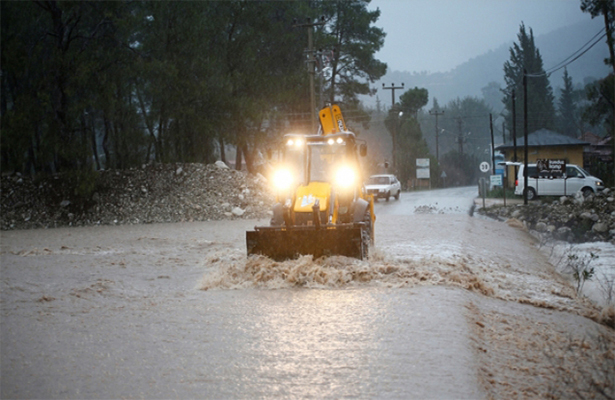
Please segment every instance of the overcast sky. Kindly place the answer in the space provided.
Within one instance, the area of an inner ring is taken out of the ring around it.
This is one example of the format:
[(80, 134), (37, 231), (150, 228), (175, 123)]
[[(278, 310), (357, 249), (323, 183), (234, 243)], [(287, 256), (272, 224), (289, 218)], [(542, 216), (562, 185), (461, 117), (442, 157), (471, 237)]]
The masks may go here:
[(591, 19), (590, 14), (580, 11), (580, 0), (373, 0), (367, 8), (372, 9), (380, 8), (381, 14), (375, 26), (382, 28), (387, 33), (383, 48), (376, 54), (376, 58), (388, 64), (388, 71), (431, 72), (445, 72), (470, 59), (512, 41), (516, 41), (521, 21), (525, 23), (526, 28), (532, 28), (535, 37), (553, 30)]

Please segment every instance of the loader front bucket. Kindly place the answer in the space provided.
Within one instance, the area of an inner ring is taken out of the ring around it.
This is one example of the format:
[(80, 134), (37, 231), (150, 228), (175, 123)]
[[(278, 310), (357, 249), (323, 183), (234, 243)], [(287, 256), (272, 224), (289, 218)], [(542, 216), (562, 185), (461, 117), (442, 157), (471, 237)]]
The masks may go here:
[(367, 256), (366, 244), (362, 238), (362, 224), (346, 224), (342, 225), (324, 226), (318, 228), (311, 226), (300, 226), (288, 228), (284, 227), (255, 227), (255, 231), (246, 231), (247, 255), (261, 254), (277, 261), (297, 258), (302, 255), (313, 255), (314, 259), (325, 256), (339, 255), (361, 259)]

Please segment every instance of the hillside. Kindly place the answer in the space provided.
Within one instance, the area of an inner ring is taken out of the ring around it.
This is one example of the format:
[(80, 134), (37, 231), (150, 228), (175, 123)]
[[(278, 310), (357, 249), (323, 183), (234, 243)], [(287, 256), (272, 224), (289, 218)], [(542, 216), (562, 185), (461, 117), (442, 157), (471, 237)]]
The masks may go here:
[[(376, 96), (371, 97), (365, 96), (361, 99), (367, 106), (376, 107), (377, 97), (384, 108), (390, 107), (391, 91), (382, 89), (383, 82), (387, 85), (404, 83), (406, 88), (421, 87), (428, 89), (430, 97), (430, 106), (434, 97), (438, 99), (439, 104), (443, 105), (458, 97), (474, 96), (482, 97), (481, 89), (491, 82), (496, 82), (503, 86), (503, 65), (510, 58), (509, 49), (517, 38), (513, 37), (510, 42), (502, 45), (468, 61), (445, 73), (412, 72), (404, 71), (390, 71), (379, 81), (372, 85), (378, 89)], [(543, 58), (545, 69), (549, 69), (564, 60), (587, 43), (604, 25), (599, 19), (589, 20), (578, 24), (535, 37), (536, 44)], [(586, 78), (601, 78), (607, 75), (609, 71), (603, 61), (608, 55), (607, 45), (601, 42), (595, 46), (584, 55), (567, 67), (574, 84), (583, 84)], [(556, 72), (549, 78), (556, 95), (561, 84), (563, 69)]]

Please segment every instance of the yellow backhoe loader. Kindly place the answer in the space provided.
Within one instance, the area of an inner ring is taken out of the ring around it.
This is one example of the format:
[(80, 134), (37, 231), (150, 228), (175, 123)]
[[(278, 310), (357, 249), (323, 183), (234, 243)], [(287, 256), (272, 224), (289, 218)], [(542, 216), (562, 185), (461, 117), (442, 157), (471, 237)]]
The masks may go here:
[(365, 143), (359, 144), (354, 133), (347, 131), (341, 111), (337, 105), (324, 107), (319, 113), (322, 134), (314, 135), (286, 134), (283, 139), (282, 161), (273, 175), (273, 183), (276, 189), (276, 203), (273, 207), (273, 215), (270, 226), (258, 226), (246, 233), (247, 251), (248, 255), (260, 254), (276, 260), (292, 259), (302, 255), (312, 255), (316, 258), (334, 255), (339, 255), (361, 259), (367, 258), (369, 248), (374, 240), (374, 225), (375, 221), (373, 196), (364, 193), (359, 158), (366, 155), (367, 147)]

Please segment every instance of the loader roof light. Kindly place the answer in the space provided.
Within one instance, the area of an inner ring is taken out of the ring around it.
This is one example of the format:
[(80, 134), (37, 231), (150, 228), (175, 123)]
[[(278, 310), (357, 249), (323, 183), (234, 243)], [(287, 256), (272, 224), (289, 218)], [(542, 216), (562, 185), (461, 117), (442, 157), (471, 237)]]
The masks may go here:
[(354, 169), (348, 166), (341, 166), (337, 171), (335, 177), (335, 181), (336, 185), (342, 188), (347, 188), (352, 187), (355, 183), (357, 175)]
[(286, 190), (292, 185), (293, 181), (293, 176), (291, 172), (287, 169), (279, 169), (274, 172), (273, 177), (273, 183), (275, 188), (279, 190)]
[(344, 140), (341, 138), (337, 138), (336, 142), (338, 143), (336, 144), (344, 144)]
[(302, 145), (302, 143), (301, 139), (297, 139), (299, 138), (295, 139), (288, 139), (287, 144), (287, 146), (291, 147), (296, 146), (298, 146), (297, 147)]
[(327, 143), (330, 145), (333, 145), (335, 142), (333, 138), (329, 138), (331, 139), (328, 139)]

